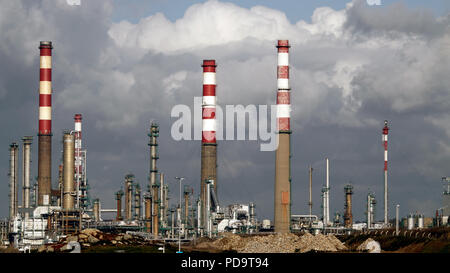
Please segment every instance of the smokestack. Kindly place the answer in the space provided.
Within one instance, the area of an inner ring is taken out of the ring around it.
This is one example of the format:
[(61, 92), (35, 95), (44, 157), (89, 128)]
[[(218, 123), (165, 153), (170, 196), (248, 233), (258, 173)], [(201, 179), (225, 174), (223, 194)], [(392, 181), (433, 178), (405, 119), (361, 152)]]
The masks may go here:
[(18, 209), (18, 194), (17, 187), (18, 165), (18, 147), (17, 143), (13, 142), (10, 146), (10, 170), (9, 174), (10, 178), (10, 208), (9, 219), (11, 220), (17, 215)]
[(123, 220), (121, 213), (122, 211), (122, 207), (121, 203), (122, 201), (122, 197), (124, 194), (125, 193), (121, 190), (117, 192), (116, 193), (117, 209), (116, 221), (120, 221)]
[(52, 81), (51, 77), (52, 71), (52, 42), (48, 41), (40, 41), (40, 74), (39, 97), (39, 122), (38, 145), (38, 206), (46, 205), (50, 205), (51, 187), (51, 163), (52, 127), (51, 123), (52, 117), (52, 105), (51, 101), (52, 89)]
[(345, 207), (344, 220), (344, 224), (345, 228), (351, 229), (353, 225), (352, 208), (352, 202), (353, 186), (349, 184), (347, 185), (346, 185), (344, 189), (345, 193)]
[(147, 135), (150, 137), (150, 141), (148, 145), (150, 146), (150, 185), (152, 197), (152, 232), (155, 237), (159, 236), (158, 235), (159, 229), (159, 221), (158, 217), (159, 207), (158, 197), (159, 189), (159, 185), (156, 180), (156, 176), (158, 172), (156, 163), (159, 156), (157, 150), (157, 137), (159, 137), (159, 125), (153, 122), (151, 124), (150, 133)]
[(290, 121), (290, 113), (291, 109), (290, 104), (289, 67), (289, 50), (290, 46), (288, 40), (278, 40), (277, 48), (278, 52), (277, 83), (278, 90), (277, 93), (277, 119), (278, 141), (278, 147), (276, 151), (275, 174), (275, 194), (274, 199), (275, 203), (274, 216), (274, 222), (275, 232), (280, 233), (286, 233), (290, 232), (291, 202), (290, 190), (291, 186), (290, 138), (291, 134)]
[(63, 210), (74, 210), (74, 195), (75, 191), (74, 186), (74, 148), (75, 150), (74, 141), (74, 135), (69, 132), (64, 132), (63, 139)]
[[(31, 146), (33, 137), (31, 136), (26, 136), (22, 138), (23, 143), (22, 150), (23, 155), (22, 160), (23, 160), (22, 169), (23, 173), (22, 174), (22, 185), (23, 189), (22, 194), (22, 207), (26, 209), (30, 208), (30, 173), (31, 151)], [(25, 215), (25, 219), (28, 219), (29, 215), (29, 214), (26, 210)]]
[(388, 226), (388, 184), (387, 179), (388, 153), (388, 133), (389, 129), (387, 120), (384, 121), (384, 126), (382, 134), (382, 138), (384, 146), (384, 224)]
[(210, 180), (214, 181), (213, 188), (217, 197), (217, 154), (216, 131), (216, 68), (217, 66), (215, 60), (203, 60), (203, 88), (202, 111), (202, 138), (201, 161), (201, 204), (202, 208), (201, 223), (200, 227), (207, 228), (206, 215), (207, 214), (206, 207), (206, 201), (207, 197), (206, 190), (206, 181)]

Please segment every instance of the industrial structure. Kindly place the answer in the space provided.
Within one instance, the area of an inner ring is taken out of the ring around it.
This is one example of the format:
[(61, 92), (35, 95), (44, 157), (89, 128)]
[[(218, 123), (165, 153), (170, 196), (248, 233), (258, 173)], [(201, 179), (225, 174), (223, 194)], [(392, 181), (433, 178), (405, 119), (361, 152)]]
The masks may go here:
[(344, 220), (344, 224), (345, 228), (351, 229), (353, 225), (352, 205), (352, 202), (353, 186), (349, 184), (347, 185), (346, 185), (344, 189), (345, 191), (345, 207)]
[(40, 44), (40, 72), (39, 95), (39, 121), (38, 144), (38, 206), (49, 206), (50, 204), (51, 187), (52, 147), (52, 47), (53, 49), (52, 42), (48, 41), (42, 41)]
[(389, 222), (388, 215), (388, 182), (387, 178), (388, 162), (388, 133), (389, 129), (387, 120), (385, 120), (384, 123), (384, 127), (382, 133), (382, 137), (384, 149), (384, 224), (387, 226)]
[(274, 226), (275, 232), (282, 233), (286, 233), (290, 232), (291, 207), (291, 151), (290, 142), (291, 138), (290, 115), (291, 110), (290, 101), (289, 68), (289, 50), (290, 46), (288, 40), (278, 40), (277, 48), (278, 52), (277, 83), (277, 139), (278, 146), (276, 150), (275, 167), (274, 211)]
[(203, 60), (203, 87), (202, 110), (202, 133), (201, 156), (201, 167), (200, 190), (200, 198), (201, 212), (199, 225), (201, 230), (208, 230), (210, 226), (208, 216), (210, 213), (210, 206), (208, 206), (207, 201), (210, 197), (210, 193), (207, 190), (209, 181), (212, 181), (212, 187), (216, 196), (217, 194), (217, 154), (216, 131), (216, 68), (217, 66), (215, 60)]
[[(19, 146), (15, 141), (10, 145), (9, 186), (9, 218), (7, 222), (0, 222), (0, 239), (5, 240), (5, 232), (18, 244), (35, 247), (54, 241), (87, 227), (95, 227), (100, 229), (143, 232), (149, 238), (163, 240), (189, 240), (201, 236), (216, 237), (223, 232), (244, 233), (268, 232), (287, 233), (307, 230), (313, 233), (330, 233), (351, 232), (358, 229), (372, 229), (385, 228), (389, 225), (388, 212), (387, 156), (387, 139), (389, 128), (386, 120), (383, 130), (384, 160), (384, 224), (375, 222), (375, 210), (376, 202), (374, 193), (368, 193), (366, 207), (367, 223), (354, 223), (352, 208), (353, 186), (349, 184), (344, 187), (345, 197), (344, 213), (337, 211), (330, 221), (330, 180), (329, 159), (325, 157), (326, 167), (326, 180), (322, 190), (322, 219), (313, 214), (312, 166), (309, 166), (309, 214), (292, 214), (291, 209), (291, 125), (290, 120), (291, 104), (289, 77), (289, 53), (290, 45), (288, 40), (278, 40), (277, 47), (277, 141), (278, 145), (275, 154), (274, 215), (273, 227), (269, 219), (258, 222), (255, 202), (233, 204), (226, 206), (219, 205), (218, 190), (216, 124), (216, 60), (203, 60), (202, 133), (200, 187), (199, 197), (195, 202), (193, 185), (185, 185), (182, 192), (181, 185), (184, 177), (175, 177), (180, 183), (180, 200), (178, 204), (170, 204), (169, 187), (171, 179), (157, 168), (159, 157), (159, 124), (152, 121), (148, 134), (149, 158), (148, 187), (142, 188), (133, 173), (126, 173), (120, 190), (115, 192), (116, 208), (104, 210), (98, 197), (90, 203), (86, 151), (82, 144), (82, 114), (74, 114), (74, 129), (63, 131), (61, 144), (62, 148), (62, 159), (59, 165), (58, 188), (52, 190), (52, 76), (52, 41), (40, 41), (39, 127), (38, 136), (38, 169), (37, 184), (31, 185), (30, 172), (32, 136), (22, 137), (22, 204), (18, 204), (18, 170)], [(443, 205), (436, 213), (436, 225), (447, 225), (450, 208), (450, 178), (444, 177)], [(404, 227), (408, 229), (421, 229), (427, 226), (425, 217), (417, 212), (406, 217)], [(112, 220), (104, 220), (101, 213), (115, 213)]]

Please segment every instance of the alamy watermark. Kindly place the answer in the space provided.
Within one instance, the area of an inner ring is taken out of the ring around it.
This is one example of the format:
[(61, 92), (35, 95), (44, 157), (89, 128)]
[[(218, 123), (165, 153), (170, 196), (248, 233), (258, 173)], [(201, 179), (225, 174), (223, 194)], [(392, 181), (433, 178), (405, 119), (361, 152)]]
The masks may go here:
[(367, 4), (371, 6), (376, 5), (381, 5), (381, 0), (366, 0)]
[[(277, 105), (270, 105), (270, 114), (268, 111), (269, 105), (225, 105), (225, 111), (218, 105), (216, 105), (215, 117), (216, 121), (216, 140), (244, 140), (255, 141), (259, 140), (264, 142), (260, 144), (260, 151), (275, 151), (278, 146), (277, 121)], [(171, 135), (173, 139), (177, 141), (184, 140), (202, 140), (202, 97), (194, 97), (194, 111), (193, 115), (194, 122), (192, 122), (192, 112), (190, 107), (186, 105), (176, 105), (171, 109), (171, 118), (178, 118), (173, 123), (171, 129)], [(224, 117), (226, 124), (226, 132), (224, 132)]]

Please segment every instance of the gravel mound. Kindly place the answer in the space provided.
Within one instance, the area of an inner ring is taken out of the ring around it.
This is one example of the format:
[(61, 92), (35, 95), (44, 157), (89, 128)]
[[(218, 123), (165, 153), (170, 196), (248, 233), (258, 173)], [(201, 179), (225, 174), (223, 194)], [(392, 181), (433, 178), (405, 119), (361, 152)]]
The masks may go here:
[(311, 251), (324, 252), (334, 252), (348, 249), (348, 248), (333, 235), (325, 235), (319, 234), (315, 236), (309, 233), (300, 236), (291, 233), (287, 233), (264, 235), (259, 235), (244, 237), (234, 234), (228, 233), (224, 233), (222, 238), (217, 239), (211, 244), (215, 247), (222, 250), (233, 250), (239, 253), (293, 253), (298, 252), (302, 253)]

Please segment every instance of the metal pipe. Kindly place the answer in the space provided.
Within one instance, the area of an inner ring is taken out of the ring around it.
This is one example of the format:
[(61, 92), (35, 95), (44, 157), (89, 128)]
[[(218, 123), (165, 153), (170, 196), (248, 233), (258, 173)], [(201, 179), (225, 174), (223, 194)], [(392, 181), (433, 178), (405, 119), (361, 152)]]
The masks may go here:
[(400, 234), (399, 233), (399, 207), (400, 207), (398, 203), (396, 206), (396, 235)]
[(278, 147), (276, 151), (275, 168), (274, 215), (274, 228), (276, 233), (290, 233), (291, 197), (291, 157), (290, 138), (291, 134), (290, 121), (290, 113), (291, 109), (290, 100), (289, 71), (289, 50), (290, 46), (288, 40), (278, 40), (277, 48), (278, 54), (277, 81), (277, 127)]
[(63, 210), (74, 210), (74, 196), (76, 195), (74, 190), (74, 135), (69, 132), (64, 132), (63, 139)]
[(330, 191), (329, 182), (329, 160), (330, 159), (326, 158), (326, 182), (325, 201), (325, 211), (326, 215), (325, 220), (325, 225), (328, 226), (330, 222), (329, 213), (329, 189)]
[(39, 97), (39, 122), (38, 145), (38, 206), (46, 206), (50, 205), (51, 187), (51, 172), (52, 130), (51, 131), (52, 125), (52, 106), (51, 102), (52, 92), (52, 80), (51, 76), (52, 72), (52, 42), (48, 41), (40, 41), (40, 74)]
[(309, 203), (308, 201), (309, 209), (309, 214), (312, 215), (312, 204), (313, 206), (312, 199), (312, 175), (313, 169), (310, 165), (309, 170)]

